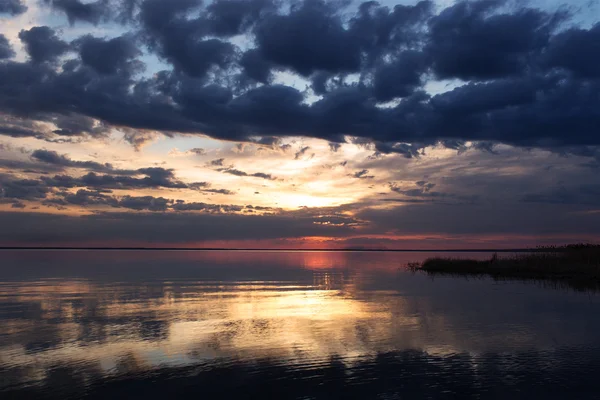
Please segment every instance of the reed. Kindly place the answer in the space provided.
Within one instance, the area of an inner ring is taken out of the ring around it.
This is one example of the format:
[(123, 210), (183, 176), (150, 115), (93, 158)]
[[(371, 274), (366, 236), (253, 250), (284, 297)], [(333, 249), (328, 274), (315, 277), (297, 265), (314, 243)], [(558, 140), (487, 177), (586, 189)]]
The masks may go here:
[(458, 275), (487, 275), (497, 279), (524, 279), (566, 281), (581, 286), (587, 283), (591, 286), (600, 287), (600, 245), (590, 244), (572, 244), (561, 246), (545, 246), (534, 249), (529, 253), (504, 256), (493, 255), (490, 259), (482, 260), (437, 257), (429, 258), (421, 263), (411, 263), (407, 266), (414, 271), (423, 271), (433, 275), (439, 274)]

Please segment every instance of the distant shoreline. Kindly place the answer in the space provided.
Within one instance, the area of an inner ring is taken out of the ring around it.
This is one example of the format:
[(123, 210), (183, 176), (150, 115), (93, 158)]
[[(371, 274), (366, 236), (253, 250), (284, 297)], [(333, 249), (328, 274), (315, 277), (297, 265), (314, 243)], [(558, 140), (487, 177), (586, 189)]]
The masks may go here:
[(278, 252), (450, 252), (454, 253), (463, 252), (493, 252), (504, 253), (527, 252), (539, 252), (543, 250), (533, 248), (501, 249), (368, 249), (354, 248), (332, 249), (322, 249), (314, 248), (310, 249), (294, 248), (272, 249), (274, 248), (183, 248), (161, 247), (56, 247), (22, 246), (16, 247), (8, 246), (0, 246), (0, 251), (5, 250), (54, 250), (77, 251), (87, 250), (88, 251), (190, 251), (265, 251)]

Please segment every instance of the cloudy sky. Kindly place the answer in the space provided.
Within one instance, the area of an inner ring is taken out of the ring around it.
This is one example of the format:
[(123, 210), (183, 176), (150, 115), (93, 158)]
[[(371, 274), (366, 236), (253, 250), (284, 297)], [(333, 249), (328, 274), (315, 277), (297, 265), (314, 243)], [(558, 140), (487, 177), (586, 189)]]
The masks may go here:
[(260, 247), (306, 247), (469, 248), (518, 247), (550, 243), (600, 240), (600, 7), (596, 1), (428, 1), (399, 0), (378, 2), (245, 0), (0, 0), (0, 245)]

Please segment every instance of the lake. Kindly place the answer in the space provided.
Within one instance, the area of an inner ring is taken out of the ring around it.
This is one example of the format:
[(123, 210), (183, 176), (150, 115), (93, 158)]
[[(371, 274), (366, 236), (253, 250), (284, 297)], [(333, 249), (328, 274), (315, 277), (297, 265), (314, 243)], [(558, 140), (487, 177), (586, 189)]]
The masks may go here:
[[(432, 277), (405, 269), (406, 262), (424, 260), (430, 253), (344, 252), (201, 251), (1, 251), (0, 258), (0, 398), (145, 398), (397, 399), (600, 399), (600, 295), (530, 282), (497, 281), (487, 278)], [(485, 253), (456, 254), (452, 256), (490, 257)]]

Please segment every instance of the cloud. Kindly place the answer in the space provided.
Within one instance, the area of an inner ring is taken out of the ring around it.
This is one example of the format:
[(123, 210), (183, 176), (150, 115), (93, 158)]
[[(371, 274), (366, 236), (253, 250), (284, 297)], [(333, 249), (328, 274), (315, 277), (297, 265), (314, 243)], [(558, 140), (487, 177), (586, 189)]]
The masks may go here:
[(523, 9), (510, 13), (496, 12), (497, 7), (504, 5), (503, 1), (484, 1), (471, 2), (463, 1), (445, 9), (429, 21), (430, 39), (426, 50), (431, 58), (433, 70), (440, 79), (452, 78), (482, 80), (500, 78), (524, 74), (529, 65), (531, 57), (546, 45), (557, 24), (567, 17), (564, 12), (549, 13), (533, 9)]
[(567, 71), (571, 71), (578, 76), (584, 78), (600, 78), (600, 68), (597, 67), (599, 61), (600, 33), (600, 24), (596, 23), (591, 29), (587, 30), (579, 28), (571, 28), (552, 37), (545, 54), (542, 59), (549, 66), (563, 69)]
[(0, 59), (6, 59), (11, 58), (15, 56), (15, 53), (7, 38), (2, 34), (0, 34)]
[(314, 71), (321, 70), (335, 72), (353, 72), (359, 70), (361, 57), (360, 44), (356, 41), (351, 32), (344, 28), (342, 21), (335, 13), (333, 9), (322, 2), (316, 1), (305, 1), (302, 5), (287, 15), (270, 15), (261, 20), (256, 28), (256, 38), (260, 52), (267, 60), (279, 65), (290, 68), (301, 75), (308, 76)]
[(107, 20), (111, 15), (111, 6), (109, 0), (98, 0), (94, 2), (83, 2), (79, 0), (43, 0), (53, 8), (64, 13), (71, 25), (78, 21), (96, 24), (104, 20)]
[(399, 186), (395, 183), (390, 183), (390, 190), (396, 193), (411, 197), (442, 197), (447, 196), (447, 194), (431, 190), (436, 186), (436, 184), (423, 181), (415, 182), (416, 188), (407, 189), (403, 187)]
[(204, 211), (214, 213), (224, 213), (239, 212), (243, 210), (244, 206), (234, 205), (210, 204), (205, 203), (201, 202), (195, 202), (187, 203), (182, 201), (178, 201), (171, 207), (176, 211)]
[(528, 193), (524, 195), (521, 200), (528, 203), (564, 204), (565, 205), (585, 205), (594, 206), (600, 204), (600, 184), (590, 184), (586, 184), (563, 186), (536, 193)]
[(65, 53), (69, 48), (69, 44), (59, 38), (54, 30), (46, 26), (37, 26), (27, 30), (21, 30), (19, 33), (19, 38), (23, 43), (28, 53), (32, 63), (53, 62), (57, 61), (58, 57)]
[(274, 65), (267, 61), (257, 49), (250, 49), (241, 56), (239, 64), (245, 74), (243, 76), (264, 84), (268, 84), (272, 77), (271, 71)]
[(62, 167), (81, 168), (92, 170), (98, 172), (115, 172), (129, 174), (135, 173), (134, 171), (126, 170), (116, 170), (110, 163), (100, 163), (92, 161), (74, 161), (65, 155), (61, 155), (54, 151), (39, 149), (32, 152), (31, 157), (38, 161)]
[(95, 69), (98, 73), (108, 75), (120, 73), (130, 74), (142, 68), (142, 64), (133, 60), (142, 54), (130, 36), (121, 36), (106, 40), (107, 39), (96, 38), (90, 35), (86, 35), (75, 41), (75, 45), (78, 47), (83, 64), (87, 65)]
[(125, 196), (118, 203), (119, 206), (136, 210), (163, 211), (166, 211), (169, 200), (162, 197), (157, 198), (150, 196)]
[[(44, 122), (83, 118), (91, 121), (104, 132), (113, 127), (124, 132), (124, 139), (138, 148), (159, 134), (203, 134), (219, 139), (250, 142), (286, 136), (315, 137), (342, 144), (346, 137), (357, 137), (374, 146), (376, 151), (417, 157), (427, 145), (450, 145), (470, 141), (556, 149), (600, 145), (596, 131), (600, 118), (597, 113), (600, 78), (596, 64), (585, 55), (594, 53), (599, 27), (567, 26), (568, 13), (520, 6), (505, 7), (504, 2), (483, 0), (457, 3), (435, 13), (431, 1), (390, 8), (367, 2), (354, 9), (332, 6), (317, 0), (307, 0), (291, 7), (263, 1), (219, 1), (203, 7), (197, 0), (162, 1), (149, 0), (133, 8), (135, 21), (123, 25), (128, 31), (118, 38), (97, 38), (87, 35), (72, 42), (79, 55), (74, 59), (65, 51), (71, 46), (48, 27), (35, 27), (20, 34), (31, 58), (28, 62), (3, 62), (0, 66), (0, 112), (16, 121)], [(126, 3), (101, 1), (83, 4), (76, 0), (56, 0), (48, 3), (69, 15), (72, 21), (102, 22), (107, 8), (122, 9)], [(136, 74), (142, 66), (138, 59), (143, 50), (161, 58), (165, 69), (150, 75)], [(274, 71), (312, 82), (312, 90), (271, 83)], [(435, 95), (426, 91), (429, 81), (442, 78), (455, 81), (456, 89)], [(16, 122), (4, 134), (36, 136)], [(250, 47), (240, 50), (231, 35), (243, 34)], [(58, 129), (43, 135), (73, 135), (69, 129)]]
[(82, 186), (117, 189), (132, 188), (150, 188), (154, 187), (175, 188), (187, 188), (186, 184), (175, 179), (173, 170), (159, 167), (150, 167), (136, 170), (139, 174), (146, 175), (144, 178), (138, 178), (126, 176), (102, 175), (98, 175), (93, 172), (89, 173), (78, 179)]
[(461, 203), (457, 204), (428, 202), (412, 204), (408, 202), (402, 206), (383, 209), (366, 209), (357, 213), (356, 217), (370, 222), (368, 232), (387, 232), (391, 234), (421, 234), (430, 233), (453, 235), (505, 235), (509, 234), (538, 236), (562, 234), (569, 232), (585, 235), (600, 235), (600, 214), (585, 213), (586, 208), (574, 206), (565, 209), (564, 205), (550, 204), (501, 204), (492, 202), (477, 204)]
[(231, 195), (235, 194), (235, 192), (225, 189), (219, 189), (211, 188), (211, 184), (208, 182), (195, 182), (188, 185), (188, 188), (202, 192), (206, 193), (210, 193), (227, 195)]
[(331, 152), (338, 152), (341, 147), (341, 144), (339, 143), (334, 143), (330, 142), (329, 144), (329, 148)]
[(176, 70), (181, 71), (192, 77), (202, 78), (213, 68), (222, 69), (227, 67), (234, 61), (236, 48), (231, 42), (212, 38), (202, 38), (209, 32), (205, 32), (206, 21), (201, 18), (195, 19), (185, 19), (185, 12), (199, 6), (199, 2), (191, 0), (174, 1), (162, 5), (160, 0), (151, 0), (143, 3), (141, 7), (140, 17), (144, 30), (147, 45), (151, 47), (162, 58), (171, 63)]
[(275, 3), (271, 0), (216, 0), (207, 5), (206, 10), (206, 22), (209, 33), (217, 36), (228, 37), (238, 35), (248, 31), (253, 24), (257, 22), (266, 11), (275, 11)]
[(365, 169), (358, 171), (351, 175), (352, 176), (359, 179), (372, 179), (375, 177), (372, 175), (368, 175), (368, 173), (369, 171)]
[[(15, 227), (10, 230), (0, 230), (0, 243), (16, 243), (29, 244), (60, 243), (83, 244), (91, 242), (104, 241), (124, 243), (136, 242), (143, 243), (195, 243), (212, 240), (234, 240), (252, 238), (257, 240), (311, 236), (335, 236), (349, 234), (354, 228), (350, 226), (339, 226), (313, 223), (313, 219), (306, 217), (302, 218), (292, 215), (264, 215), (215, 213), (173, 212), (157, 212), (149, 213), (141, 211), (138, 212), (111, 212), (78, 217), (62, 215), (38, 213), (22, 213), (0, 212), (0, 225)], [(129, 199), (129, 204), (138, 207), (146, 207), (151, 201)], [(28, 229), (32, 226), (36, 226), (36, 230)], [(193, 208), (202, 208), (201, 204)]]
[(227, 189), (214, 189), (210, 188), (208, 189), (204, 189), (203, 192), (210, 193), (228, 195), (232, 195), (236, 193), (232, 191)]
[(276, 178), (270, 174), (263, 173), (261, 172), (253, 173), (249, 173), (233, 168), (219, 168), (221, 169), (217, 169), (217, 171), (237, 176), (244, 177), (248, 176), (249, 177), (255, 177), (264, 179), (269, 180), (275, 180)]
[(4, 174), (0, 174), (0, 199), (36, 200), (42, 199), (46, 198), (47, 194), (52, 190), (39, 180), (29, 179), (17, 179), (11, 176)]
[(23, 4), (22, 0), (0, 0), (0, 14), (8, 14), (13, 16), (25, 13), (29, 8)]
[(297, 160), (301, 158), (301, 157), (305, 155), (305, 153), (311, 148), (308, 146), (303, 146), (305, 147), (301, 147), (295, 154), (294, 159)]
[(140, 151), (144, 146), (151, 142), (155, 140), (159, 137), (158, 133), (151, 131), (143, 131), (131, 129), (125, 129), (123, 139), (132, 145), (136, 151)]
[(142, 178), (138, 178), (134, 176), (127, 176), (106, 174), (100, 175), (94, 172), (90, 172), (80, 177), (74, 177), (67, 175), (56, 175), (52, 177), (43, 176), (39, 178), (51, 187), (85, 187), (99, 189), (118, 189), (163, 188), (188, 188), (188, 185), (176, 179), (172, 170), (156, 167), (137, 169), (132, 175), (146, 175)]
[(427, 62), (425, 54), (421, 52), (407, 50), (399, 54), (392, 62), (384, 63), (376, 68), (373, 74), (373, 95), (379, 101), (389, 101), (398, 98), (406, 97), (412, 94), (417, 88), (421, 86), (421, 75), (426, 72)]

